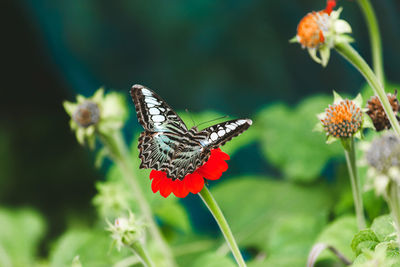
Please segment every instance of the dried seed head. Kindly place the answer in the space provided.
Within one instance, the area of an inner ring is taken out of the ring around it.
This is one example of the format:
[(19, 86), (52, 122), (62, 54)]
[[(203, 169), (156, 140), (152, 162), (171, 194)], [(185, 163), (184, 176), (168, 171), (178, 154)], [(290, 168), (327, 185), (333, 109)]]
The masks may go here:
[(73, 118), (76, 123), (82, 127), (86, 128), (90, 126), (91, 125), (98, 123), (100, 118), (100, 112), (99, 108), (97, 104), (91, 101), (86, 101), (79, 105), (73, 115)]
[(361, 126), (362, 122), (362, 113), (360, 108), (352, 101), (347, 99), (343, 100), (337, 104), (331, 105), (325, 110), (325, 117), (321, 121), (327, 134), (336, 138), (347, 138), (352, 136), (358, 131)]
[(387, 173), (391, 167), (400, 167), (400, 139), (393, 133), (387, 133), (381, 137), (374, 139), (369, 149), (366, 154), (366, 158), (369, 165), (373, 167), (380, 173)]
[(330, 20), (329, 15), (324, 9), (323, 11), (313, 12), (308, 13), (299, 23), (297, 27), (297, 38), (300, 44), (304, 47), (311, 48), (315, 48), (324, 43), (325, 40), (324, 33), (329, 30)]
[[(390, 121), (388, 119), (381, 103), (377, 96), (372, 96), (367, 103), (367, 113), (371, 119), (377, 131), (381, 131), (385, 129), (390, 129), (391, 127)], [(396, 116), (400, 109), (399, 100), (398, 102), (397, 96), (397, 92), (396, 90), (395, 94), (387, 94), (388, 99), (391, 105), (393, 111)]]

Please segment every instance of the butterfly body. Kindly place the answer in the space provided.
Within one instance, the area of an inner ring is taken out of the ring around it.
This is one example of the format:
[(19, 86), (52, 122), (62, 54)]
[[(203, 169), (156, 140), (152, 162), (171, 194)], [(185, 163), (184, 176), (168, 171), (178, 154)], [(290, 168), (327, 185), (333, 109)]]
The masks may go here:
[(187, 174), (191, 174), (208, 160), (211, 150), (219, 147), (248, 128), (253, 123), (248, 119), (238, 119), (225, 122), (212, 126), (200, 131), (195, 127), (188, 129), (181, 119), (164, 100), (148, 88), (140, 85), (134, 85), (131, 90), (131, 95), (135, 105), (139, 122), (144, 127), (145, 131), (140, 134), (138, 147), (141, 163), (140, 168), (149, 168), (166, 172), (169, 178), (182, 180)]

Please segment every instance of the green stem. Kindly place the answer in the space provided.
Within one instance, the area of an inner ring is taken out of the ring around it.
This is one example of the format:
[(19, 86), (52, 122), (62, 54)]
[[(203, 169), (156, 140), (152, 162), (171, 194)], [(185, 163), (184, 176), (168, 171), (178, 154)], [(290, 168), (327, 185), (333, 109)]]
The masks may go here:
[(129, 152), (122, 136), (121, 132), (117, 131), (110, 135), (111, 136), (98, 133), (100, 138), (105, 146), (108, 148), (112, 158), (119, 168), (125, 181), (130, 187), (144, 217), (145, 217), (151, 236), (160, 248), (160, 250), (168, 262), (168, 266), (177, 266), (173, 258), (171, 249), (165, 240), (156, 224), (151, 208), (148, 202), (147, 202), (134, 174), (134, 167), (131, 162)]
[(388, 204), (390, 208), (394, 222), (397, 234), (397, 240), (400, 246), (400, 190), (398, 185), (395, 181), (391, 181), (389, 184), (388, 193)]
[(355, 154), (355, 146), (354, 139), (355, 138), (351, 137), (350, 145), (348, 151), (345, 147), (345, 152), (346, 160), (350, 178), (353, 197), (355, 208), (356, 215), (359, 229), (364, 229), (366, 226), (363, 209), (363, 205), (359, 179), (357, 170)]
[(355, 49), (347, 43), (340, 43), (335, 45), (335, 49), (346, 59), (355, 66), (358, 71), (362, 74), (378, 97), (393, 128), (397, 135), (400, 137), (400, 126), (398, 121), (393, 111), (386, 94), (382, 85), (377, 78), (368, 65)]
[(376, 16), (373, 8), (369, 0), (358, 0), (358, 3), (360, 6), (366, 21), (367, 26), (369, 31), (371, 47), (372, 51), (372, 56), (373, 68), (376, 75), (381, 84), (384, 85), (384, 73), (382, 53), (382, 45), (379, 28)]
[(153, 267), (154, 265), (149, 256), (147, 252), (144, 248), (140, 243), (141, 242), (135, 242), (131, 244), (130, 247), (134, 253), (138, 256), (142, 263), (145, 267)]
[(200, 197), (208, 208), (211, 213), (215, 219), (220, 228), (220, 229), (223, 234), (228, 245), (229, 246), (236, 261), (239, 266), (242, 267), (247, 266), (241, 254), (231, 230), (222, 212), (217, 203), (206, 186), (204, 186), (202, 190), (198, 193)]

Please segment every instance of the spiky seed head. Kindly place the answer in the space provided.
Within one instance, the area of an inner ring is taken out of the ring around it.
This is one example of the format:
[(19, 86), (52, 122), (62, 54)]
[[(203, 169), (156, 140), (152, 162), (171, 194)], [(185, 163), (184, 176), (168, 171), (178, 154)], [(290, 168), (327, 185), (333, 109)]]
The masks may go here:
[(360, 108), (352, 101), (347, 99), (343, 100), (337, 104), (331, 105), (325, 110), (325, 117), (321, 121), (327, 134), (336, 138), (347, 138), (352, 136), (360, 129), (362, 122), (362, 112)]

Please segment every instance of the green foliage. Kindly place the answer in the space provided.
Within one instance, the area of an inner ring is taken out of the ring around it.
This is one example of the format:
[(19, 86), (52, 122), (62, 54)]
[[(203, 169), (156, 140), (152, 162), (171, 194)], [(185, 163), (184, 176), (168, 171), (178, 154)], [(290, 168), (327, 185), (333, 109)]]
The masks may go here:
[(377, 245), (374, 250), (369, 250), (365, 249), (362, 254), (359, 255), (355, 260), (352, 266), (355, 267), (373, 267), (377, 266), (382, 267), (400, 267), (400, 256), (398, 248), (395, 253), (393, 253), (394, 249), (391, 243), (384, 242)]
[(351, 247), (353, 251), (356, 255), (357, 256), (362, 253), (362, 251), (366, 249), (371, 249), (372, 251), (375, 247), (379, 242), (379, 241), (376, 235), (373, 230), (369, 229), (364, 229), (357, 233), (354, 237), (351, 244)]
[(230, 223), (234, 235), (241, 246), (254, 248), (268, 255), (268, 260), (263, 263), (272, 266), (283, 257), (291, 256), (286, 265), (279, 266), (298, 266), (293, 264), (297, 262), (299, 266), (305, 264), (308, 251), (311, 247), (314, 240), (327, 220), (328, 211), (333, 204), (327, 187), (319, 185), (309, 186), (296, 185), (286, 181), (277, 181), (270, 178), (245, 176), (236, 178), (217, 185), (212, 190), (213, 194), (223, 210), (225, 215)]
[(70, 266), (76, 256), (79, 256), (79, 260), (82, 264), (82, 266), (95, 267), (110, 266), (128, 255), (131, 255), (130, 251), (122, 249), (121, 253), (111, 246), (111, 241), (110, 234), (104, 230), (105, 226), (104, 228), (96, 229), (70, 229), (59, 238), (53, 247), (50, 254), (50, 266), (55, 267), (66, 266)]
[(393, 221), (390, 215), (384, 215), (376, 218), (372, 223), (371, 228), (362, 230), (354, 236), (351, 246), (357, 257), (354, 262), (353, 266), (388, 266), (386, 267), (400, 266), (400, 252), (398, 244), (396, 240), (397, 236), (393, 225)]
[(389, 215), (383, 215), (378, 217), (372, 222), (371, 228), (374, 232), (379, 240), (380, 241), (391, 241), (396, 239), (396, 232), (394, 227), (394, 223), (392, 217)]
[(257, 115), (254, 125), (260, 128), (260, 141), (262, 150), (266, 158), (277, 167), (282, 170), (284, 177), (294, 181), (309, 182), (318, 178), (325, 165), (331, 158), (343, 155), (343, 149), (337, 144), (326, 145), (324, 134), (313, 132), (314, 126), (319, 122), (315, 114), (321, 113), (332, 101), (331, 97), (325, 96), (315, 96), (307, 99), (301, 102), (296, 108), (292, 109), (282, 104), (275, 104), (264, 109)]
[[(353, 259), (354, 257), (353, 252), (350, 246), (353, 237), (358, 231), (357, 223), (355, 217), (351, 216), (343, 216), (330, 223), (320, 234), (314, 243), (324, 243), (333, 247), (349, 259)], [(336, 258), (331, 252), (325, 251), (317, 258), (321, 260)]]
[(45, 232), (45, 222), (41, 215), (34, 211), (29, 209), (9, 210), (2, 208), (0, 210), (0, 223), (1, 227), (0, 234), (0, 266), (29, 266), (36, 261), (38, 245), (42, 238)]
[(205, 254), (204, 254), (198, 258), (194, 259), (190, 266), (197, 267), (201, 267), (205, 266), (210, 267), (222, 267), (220, 266), (229, 267), (233, 267), (237, 265), (230, 259), (225, 256), (220, 255), (214, 252), (209, 252)]

